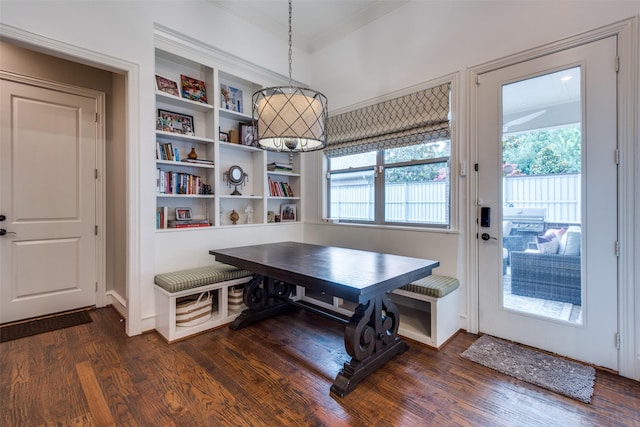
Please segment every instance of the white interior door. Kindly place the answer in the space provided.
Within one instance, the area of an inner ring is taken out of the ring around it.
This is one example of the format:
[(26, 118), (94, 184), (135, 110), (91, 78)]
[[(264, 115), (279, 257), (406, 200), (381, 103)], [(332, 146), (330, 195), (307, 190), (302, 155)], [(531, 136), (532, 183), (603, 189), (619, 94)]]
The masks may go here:
[(0, 224), (0, 267), (0, 324), (96, 304), (96, 181), (97, 99), (2, 78), (0, 82), (0, 179), (0, 212), (5, 218)]
[[(617, 369), (617, 257), (615, 251), (617, 236), (616, 91), (616, 36), (605, 39), (479, 75), (478, 96), (478, 218), (484, 208), (490, 208), (490, 224), (478, 222), (479, 331), (612, 369)], [(542, 215), (542, 225), (533, 217)], [(528, 217), (518, 222), (518, 214)]]

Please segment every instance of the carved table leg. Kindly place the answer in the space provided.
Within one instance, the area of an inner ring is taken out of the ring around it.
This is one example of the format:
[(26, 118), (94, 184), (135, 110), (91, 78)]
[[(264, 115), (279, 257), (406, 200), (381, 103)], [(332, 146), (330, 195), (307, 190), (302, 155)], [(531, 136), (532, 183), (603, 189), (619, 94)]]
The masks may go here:
[(294, 286), (287, 283), (258, 275), (255, 275), (251, 281), (244, 287), (243, 302), (248, 308), (241, 313), (230, 325), (231, 329), (236, 330), (244, 327), (263, 319), (282, 313), (290, 311), (295, 308), (285, 302), (293, 292)]
[(345, 329), (345, 345), (347, 353), (352, 357), (350, 361), (345, 363), (343, 368), (337, 376), (331, 388), (331, 392), (339, 396), (343, 397), (354, 389), (359, 382), (396, 355), (407, 351), (409, 346), (396, 335), (399, 325), (399, 311), (386, 294), (371, 299), (365, 304), (359, 304)]

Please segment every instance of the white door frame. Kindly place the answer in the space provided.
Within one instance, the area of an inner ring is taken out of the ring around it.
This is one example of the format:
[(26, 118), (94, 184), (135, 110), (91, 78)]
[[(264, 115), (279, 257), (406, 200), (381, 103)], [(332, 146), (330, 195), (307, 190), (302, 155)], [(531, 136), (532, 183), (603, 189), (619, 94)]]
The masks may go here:
[[(130, 62), (46, 37), (8, 25), (0, 23), (0, 35), (16, 42), (21, 46), (84, 64), (126, 75), (126, 117), (127, 121), (126, 140), (126, 174), (127, 178), (126, 239), (127, 268), (126, 277), (126, 301), (112, 301), (121, 305), (121, 309), (126, 310), (126, 333), (130, 336), (142, 334), (141, 295), (140, 235), (139, 231), (140, 217), (140, 140), (139, 119), (140, 115), (139, 96), (139, 65)], [(103, 288), (100, 293), (104, 298), (106, 289)]]
[[(469, 92), (469, 164), (477, 164), (479, 145), (477, 123), (478, 99), (476, 82), (479, 75), (491, 71), (615, 35), (618, 39), (618, 54), (621, 59), (618, 77), (618, 143), (621, 161), (619, 167), (619, 204), (618, 215), (620, 246), (619, 267), (618, 318), (620, 338), (618, 365), (620, 375), (640, 380), (640, 331), (633, 320), (640, 315), (640, 274), (634, 271), (635, 254), (640, 248), (635, 247), (640, 240), (640, 213), (635, 206), (639, 201), (634, 199), (638, 178), (635, 171), (640, 167), (640, 149), (637, 145), (638, 129), (638, 17), (630, 19), (556, 42), (470, 68), (468, 84)], [(477, 175), (472, 172), (469, 176), (469, 199), (467, 217), (470, 228), (467, 234), (467, 251), (469, 267), (467, 298), (468, 332), (478, 333), (479, 325), (478, 242), (473, 228), (477, 214)]]

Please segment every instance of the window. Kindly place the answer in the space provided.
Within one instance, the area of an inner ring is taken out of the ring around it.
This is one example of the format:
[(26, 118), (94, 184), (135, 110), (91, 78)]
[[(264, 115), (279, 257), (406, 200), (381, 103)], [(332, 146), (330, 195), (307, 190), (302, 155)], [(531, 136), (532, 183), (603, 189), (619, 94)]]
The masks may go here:
[(450, 189), (449, 168), (450, 140), (443, 140), (415, 145), (330, 158), (329, 163), (329, 216), (344, 221), (390, 224), (418, 225), (449, 228)]
[(444, 228), (450, 228), (450, 163), (451, 147), (449, 125), (450, 83), (328, 118), (329, 142), (325, 153), (328, 158), (327, 184), (328, 192), (328, 217), (342, 221), (392, 225), (405, 225)]

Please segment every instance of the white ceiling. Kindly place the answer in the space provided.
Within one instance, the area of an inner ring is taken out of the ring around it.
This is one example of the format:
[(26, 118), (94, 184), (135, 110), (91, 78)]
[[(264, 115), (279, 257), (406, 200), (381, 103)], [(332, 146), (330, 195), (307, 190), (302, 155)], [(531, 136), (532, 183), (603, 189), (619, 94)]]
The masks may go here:
[[(321, 48), (406, 4), (409, 0), (294, 0), (292, 4), (292, 35), (293, 45), (310, 53)], [(288, 41), (288, 0), (207, 0), (211, 3), (222, 8), (283, 39)]]

